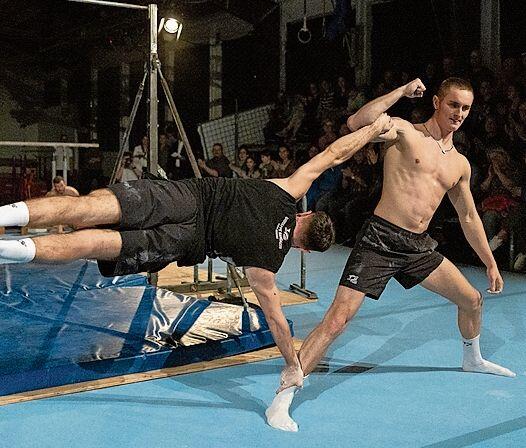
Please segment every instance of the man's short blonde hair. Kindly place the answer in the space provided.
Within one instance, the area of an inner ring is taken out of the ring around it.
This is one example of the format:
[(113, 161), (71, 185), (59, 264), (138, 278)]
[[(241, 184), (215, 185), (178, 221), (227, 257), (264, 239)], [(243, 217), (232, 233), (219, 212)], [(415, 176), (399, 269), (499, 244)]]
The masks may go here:
[(467, 90), (473, 93), (473, 89), (472, 84), (468, 81), (464, 79), (456, 77), (450, 77), (441, 82), (437, 92), (437, 96), (442, 99), (446, 96), (450, 89), (455, 88), (462, 90)]

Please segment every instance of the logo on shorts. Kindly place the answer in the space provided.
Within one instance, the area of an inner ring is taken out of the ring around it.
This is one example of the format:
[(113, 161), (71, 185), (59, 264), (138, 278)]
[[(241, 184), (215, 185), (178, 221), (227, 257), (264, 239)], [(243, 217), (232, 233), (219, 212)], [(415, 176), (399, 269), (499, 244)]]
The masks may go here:
[(350, 274), (346, 280), (353, 284), (357, 284), (357, 282), (359, 278), (359, 276)]
[(290, 235), (290, 231), (291, 231), (290, 227), (285, 227), (285, 226), (289, 219), (288, 217), (285, 217), (282, 222), (278, 223), (276, 227), (275, 234), (277, 241), (278, 239), (279, 245), (279, 250), (283, 249), (283, 243), (284, 241), (288, 241)]

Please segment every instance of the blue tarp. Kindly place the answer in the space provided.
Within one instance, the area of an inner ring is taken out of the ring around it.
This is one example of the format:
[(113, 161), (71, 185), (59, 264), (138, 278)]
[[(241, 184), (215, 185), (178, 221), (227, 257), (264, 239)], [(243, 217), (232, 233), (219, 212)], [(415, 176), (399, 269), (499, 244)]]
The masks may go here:
[(261, 313), (262, 328), (252, 332), (243, 330), (243, 334), (218, 341), (210, 341), (203, 344), (174, 348), (152, 340), (152, 316), (161, 321), (171, 302), (154, 287), (148, 284), (144, 275), (132, 275), (107, 279), (99, 275), (96, 263), (89, 261), (77, 261), (69, 264), (51, 265), (37, 264), (0, 266), (0, 396), (27, 391), (180, 365), (219, 358), (249, 351), (273, 344), (273, 339)]

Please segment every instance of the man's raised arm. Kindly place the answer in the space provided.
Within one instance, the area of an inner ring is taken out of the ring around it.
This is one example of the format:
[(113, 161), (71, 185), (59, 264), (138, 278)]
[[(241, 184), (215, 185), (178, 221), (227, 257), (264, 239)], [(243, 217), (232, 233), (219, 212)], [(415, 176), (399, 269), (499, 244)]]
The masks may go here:
[(351, 131), (359, 129), (372, 123), (383, 113), (385, 112), (399, 100), (405, 96), (409, 98), (422, 97), (423, 93), (426, 89), (422, 81), (418, 78), (405, 85), (401, 86), (385, 95), (377, 98), (369, 102), (363, 106), (354, 114), (349, 117), (347, 121), (347, 125)]
[(322, 152), (303, 165), (290, 176), (284, 179), (273, 179), (271, 180), (297, 199), (302, 198), (310, 187), (313, 181), (317, 179), (324, 171), (340, 164), (351, 158), (354, 154), (372, 140), (389, 130), (392, 125), (391, 118), (385, 114), (381, 114), (373, 123), (347, 135), (341, 137), (331, 144)]

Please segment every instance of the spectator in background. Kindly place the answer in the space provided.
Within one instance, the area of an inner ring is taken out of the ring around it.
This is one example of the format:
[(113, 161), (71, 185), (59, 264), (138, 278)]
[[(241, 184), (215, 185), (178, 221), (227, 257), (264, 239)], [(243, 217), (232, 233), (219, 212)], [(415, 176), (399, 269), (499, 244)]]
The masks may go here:
[(246, 161), (249, 155), (248, 146), (246, 145), (240, 145), (237, 151), (236, 158), (235, 162), (229, 164), (229, 168), (235, 173), (235, 177), (243, 178), (246, 177), (247, 168)]
[(347, 109), (347, 112), (349, 115), (354, 113), (364, 105), (367, 101), (364, 92), (355, 86), (351, 86), (349, 90)]
[[(509, 216), (508, 225), (510, 233), (513, 233), (516, 255), (513, 261), (513, 270), (523, 272), (526, 268), (526, 233), (525, 229), (526, 217), (526, 151), (524, 151), (520, 160), (520, 165), (519, 169), (520, 175), (520, 181), (517, 185), (511, 181), (505, 186), (511, 193), (514, 198), (518, 201), (518, 205), (511, 210)], [(502, 180), (507, 183), (507, 178), (505, 175)]]
[(275, 171), (275, 178), (285, 178), (290, 176), (294, 172), (296, 168), (292, 153), (288, 145), (282, 144), (284, 145), (280, 145), (278, 152), (279, 160), (277, 161), (272, 161)]
[(457, 69), (455, 61), (453, 57), (449, 56), (445, 56), (442, 60), (442, 79), (445, 79), (451, 77), (457, 77), (462, 75), (458, 69)]
[(335, 110), (335, 93), (332, 85), (328, 80), (324, 79), (320, 85), (320, 91), (318, 111), (318, 118), (322, 121), (332, 118), (334, 114)]
[(177, 180), (194, 177), (194, 174), (191, 166), (182, 140), (177, 137), (179, 137), (173, 125), (169, 125), (166, 127), (167, 147), (168, 160), (167, 163), (167, 174), (169, 179), (173, 180)]
[(334, 99), (334, 106), (339, 117), (343, 116), (347, 117), (347, 107), (349, 99), (349, 86), (345, 77), (341, 76), (337, 77), (337, 82), (336, 89)]
[(305, 116), (305, 110), (306, 98), (301, 95), (295, 95), (294, 103), (291, 112), (287, 125), (281, 131), (277, 133), (278, 136), (283, 137), (288, 141), (296, 141), (296, 135), (301, 127), (303, 123)]
[(338, 139), (338, 135), (335, 133), (334, 124), (332, 120), (327, 119), (323, 121), (323, 134), (319, 137), (317, 146), (321, 152), (332, 143)]
[(140, 144), (134, 147), (132, 155), (133, 157), (133, 163), (135, 167), (143, 172), (147, 171), (148, 164), (149, 144), (149, 137), (145, 135), (142, 138)]
[(490, 80), (494, 78), (492, 71), (483, 65), (481, 60), (480, 51), (476, 49), (473, 49), (470, 54), (469, 67), (467, 71), (466, 75), (471, 82), (475, 89), (478, 89), (482, 82)]
[(267, 149), (261, 152), (261, 163), (259, 167), (260, 172), (263, 179), (271, 179), (277, 177), (270, 153)]
[(393, 90), (398, 86), (396, 81), (394, 72), (391, 70), (385, 70), (382, 77), (382, 81), (374, 88), (374, 93), (375, 97), (382, 96)]
[(514, 170), (508, 153), (500, 147), (495, 147), (489, 151), (488, 157), (490, 162), (486, 178), (481, 185), (482, 192), (485, 192), (485, 197), (481, 204), (482, 220), (489, 242), (491, 250), (494, 251), (500, 247), (508, 238), (508, 232), (505, 219), (508, 215), (510, 211), (516, 204), (512, 194), (513, 189), (518, 185), (518, 173)]
[(124, 182), (137, 180), (142, 177), (142, 169), (136, 168), (133, 164), (133, 160), (131, 152), (124, 152), (120, 167), (117, 171), (115, 180), (118, 182)]
[(501, 69), (497, 76), (497, 90), (500, 95), (506, 95), (508, 86), (516, 82), (519, 71), (517, 61), (514, 57), (509, 57), (503, 60)]
[(230, 168), (230, 162), (223, 152), (223, 147), (221, 143), (215, 143), (212, 148), (213, 157), (206, 162), (201, 159), (198, 160), (198, 164), (203, 174), (203, 175), (211, 177), (232, 177), (232, 171)]
[(261, 173), (259, 169), (255, 159), (253, 155), (248, 155), (247, 159), (246, 160), (246, 172), (244, 177), (253, 179), (257, 179), (261, 177)]
[(373, 197), (377, 187), (377, 178), (374, 168), (378, 161), (378, 157), (374, 144), (370, 143), (363, 149), (357, 152), (351, 160), (347, 162), (340, 172), (339, 181), (332, 190), (322, 195), (316, 203), (316, 210), (326, 212), (335, 223), (338, 241), (345, 241), (355, 235), (362, 225), (365, 218), (371, 211), (372, 204), (375, 204)]
[(440, 77), (438, 75), (437, 65), (433, 62), (428, 62), (425, 67), (425, 74), (422, 80), (428, 91), (434, 92), (438, 90), (438, 87), (441, 81)]
[(67, 185), (63, 177), (61, 176), (55, 176), (52, 182), (53, 186), (51, 190), (46, 193), (46, 197), (63, 196), (67, 196), (76, 197), (80, 196), (79, 192), (73, 187)]

